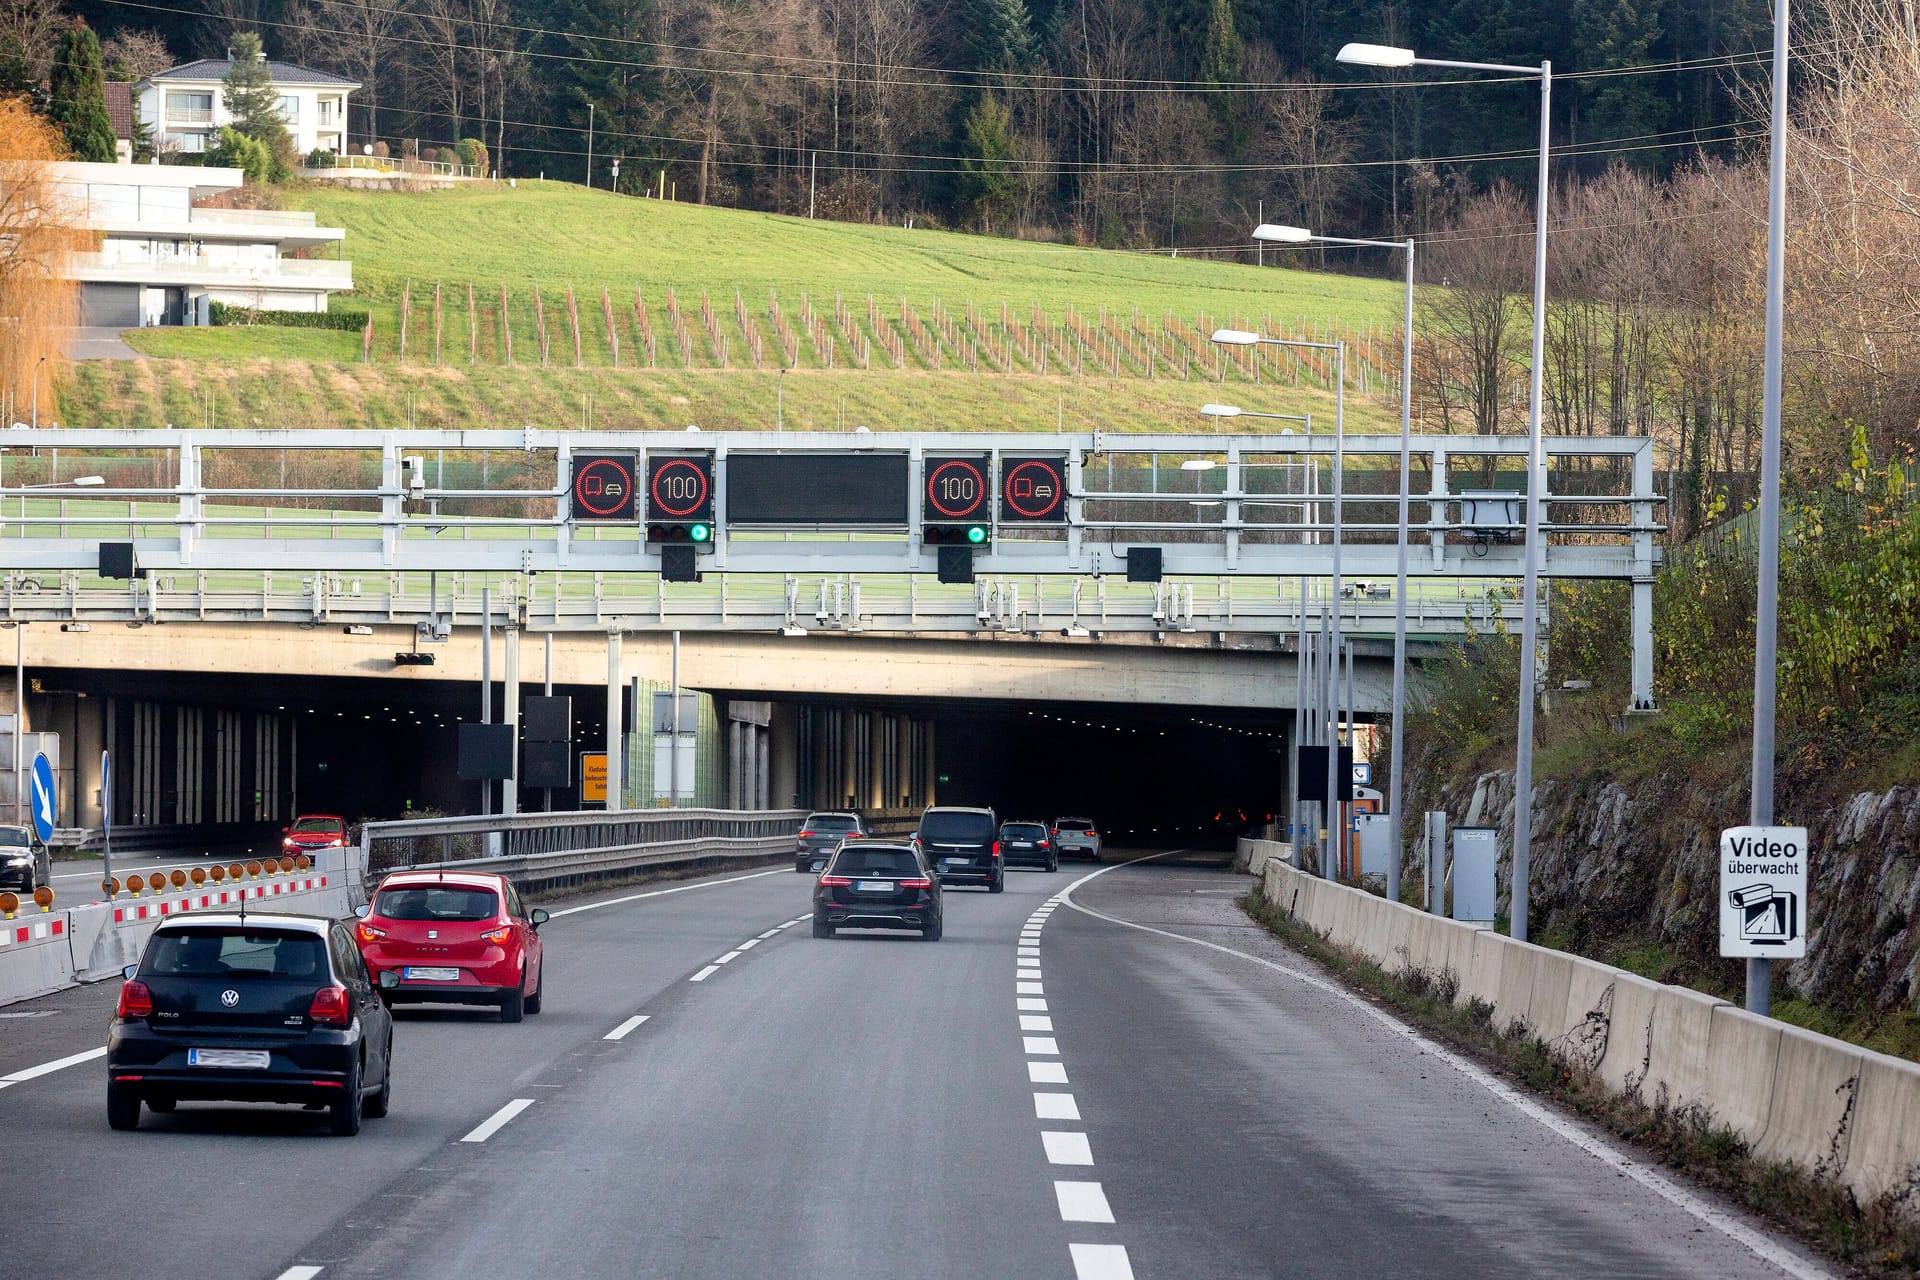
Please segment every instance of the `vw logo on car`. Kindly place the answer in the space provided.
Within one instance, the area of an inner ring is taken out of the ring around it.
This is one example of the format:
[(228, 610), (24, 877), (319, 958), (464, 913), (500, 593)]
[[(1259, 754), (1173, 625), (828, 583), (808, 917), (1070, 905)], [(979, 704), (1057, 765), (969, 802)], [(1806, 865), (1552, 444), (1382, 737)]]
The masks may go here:
[(230, 1008), (236, 1007), (240, 999), (238, 990), (229, 988), (221, 992), (220, 999), (223, 1006)]

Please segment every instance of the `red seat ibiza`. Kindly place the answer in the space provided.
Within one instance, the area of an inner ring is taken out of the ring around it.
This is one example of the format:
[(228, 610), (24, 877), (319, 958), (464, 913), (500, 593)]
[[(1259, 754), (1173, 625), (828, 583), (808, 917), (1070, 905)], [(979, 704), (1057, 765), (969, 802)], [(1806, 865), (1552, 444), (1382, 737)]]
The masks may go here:
[(396, 971), (400, 983), (385, 992), (390, 1002), (498, 1005), (503, 1022), (520, 1022), (523, 1013), (539, 1014), (544, 999), (543, 950), (538, 928), (549, 918), (543, 909), (526, 910), (514, 886), (502, 875), (484, 873), (414, 871), (393, 873), (382, 880), (369, 906), (360, 908), (356, 935), (363, 957), (376, 982), (383, 971)]

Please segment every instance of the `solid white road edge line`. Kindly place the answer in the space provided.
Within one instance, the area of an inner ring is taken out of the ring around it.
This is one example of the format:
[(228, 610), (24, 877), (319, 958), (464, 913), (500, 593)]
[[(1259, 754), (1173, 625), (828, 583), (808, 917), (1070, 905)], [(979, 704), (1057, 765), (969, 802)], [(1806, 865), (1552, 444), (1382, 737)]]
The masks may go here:
[(1135, 1280), (1125, 1246), (1119, 1245), (1074, 1243), (1069, 1246), (1077, 1280)]
[(603, 1040), (618, 1041), (623, 1039), (634, 1030), (649, 1020), (649, 1015), (637, 1015), (629, 1018), (604, 1036)]
[(645, 899), (735, 883), (780, 874), (785, 868), (746, 874), (725, 879), (681, 885), (676, 887), (624, 896), (619, 898), (551, 911), (548, 917), (556, 918)]
[(463, 1143), (483, 1143), (535, 1102), (529, 1098), (518, 1098), (504, 1105), (485, 1121), (459, 1140)]
[(106, 1051), (104, 1046), (32, 1067), (22, 1069), (0, 1078), (0, 1088), (9, 1087), (86, 1062), (105, 1057)]
[(1116, 1222), (1100, 1182), (1086, 1181), (1055, 1181), (1054, 1185), (1060, 1214), (1064, 1221), (1110, 1224)]
[(1062, 900), (1078, 912), (1107, 922), (1216, 951), (1266, 967), (1340, 999), (1384, 1025), (1422, 1051), (1438, 1058), (1503, 1102), (1677, 1208), (1749, 1249), (1756, 1257), (1798, 1280), (1831, 1280), (1832, 1272), (1809, 1264), (1640, 1161), (1585, 1132), (1571, 1122), (1505, 1084), (1477, 1064), (1449, 1050), (1341, 986), (1304, 971), (1208, 941), (1107, 915), (1072, 900), (1073, 891), (1100, 875), (1168, 854), (1160, 853), (1104, 867), (1081, 878), (1062, 891)]

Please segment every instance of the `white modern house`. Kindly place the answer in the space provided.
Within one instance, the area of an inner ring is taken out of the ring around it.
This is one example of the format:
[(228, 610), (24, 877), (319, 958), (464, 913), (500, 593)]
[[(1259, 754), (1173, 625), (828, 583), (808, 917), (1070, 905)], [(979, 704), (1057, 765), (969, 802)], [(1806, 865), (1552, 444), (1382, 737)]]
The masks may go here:
[[(243, 173), (233, 168), (64, 162), (50, 165), (59, 195), (98, 239), (97, 250), (72, 256), (73, 275), (82, 285), (83, 324), (121, 328), (206, 324), (212, 302), (268, 310), (324, 312), (331, 294), (352, 289), (351, 263), (337, 257), (345, 230), (318, 226), (313, 212), (199, 208), (194, 202), (243, 185)], [(332, 246), (334, 257), (291, 258), (288, 253)]]
[[(233, 63), (227, 59), (202, 59), (167, 69), (140, 80), (134, 87), (140, 118), (148, 124), (159, 152), (203, 153), (216, 145), (220, 128), (233, 123), (224, 106), (222, 88)], [(278, 61), (267, 61), (272, 83), (278, 95), (279, 111), (293, 138), (296, 151), (302, 158), (317, 148), (342, 154), (346, 147), (349, 96), (361, 83), (332, 73)]]

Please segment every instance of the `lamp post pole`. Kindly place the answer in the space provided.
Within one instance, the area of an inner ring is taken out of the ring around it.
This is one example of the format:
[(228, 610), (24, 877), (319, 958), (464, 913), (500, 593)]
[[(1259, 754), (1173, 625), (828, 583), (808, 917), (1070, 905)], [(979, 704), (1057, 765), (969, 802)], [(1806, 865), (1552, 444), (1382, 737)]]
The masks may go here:
[(1303, 228), (1263, 224), (1254, 230), (1255, 241), (1297, 245), (1318, 244), (1389, 249), (1406, 254), (1405, 312), (1403, 322), (1403, 349), (1398, 510), (1395, 633), (1391, 719), (1391, 749), (1388, 800), (1391, 856), (1388, 863), (1386, 895), (1391, 902), (1399, 899), (1403, 826), (1401, 820), (1404, 737), (1409, 520), (1410, 422), (1415, 242), (1321, 236)]
[[(1755, 629), (1754, 722), (1751, 770), (1750, 823), (1756, 826), (1771, 826), (1774, 818), (1774, 774), (1780, 482), (1786, 159), (1786, 105), (1788, 86), (1789, 0), (1775, 0), (1773, 53), (1764, 349), (1763, 428), (1760, 478), (1758, 567)], [(1753, 957), (1746, 962), (1745, 1009), (1763, 1015), (1770, 1013), (1771, 960)]]
[[(1212, 339), (1216, 344), (1239, 346), (1264, 345), (1333, 352), (1335, 359), (1335, 426), (1333, 443), (1331, 583), (1327, 662), (1336, 668), (1341, 647), (1340, 595), (1343, 533), (1344, 389), (1345, 341), (1323, 342), (1270, 338), (1255, 332), (1223, 329), (1213, 332)], [(1340, 832), (1338, 801), (1338, 736), (1336, 684), (1329, 685), (1324, 707), (1331, 717), (1327, 737), (1328, 758), (1325, 823), (1328, 834), (1327, 857), (1323, 859), (1323, 875), (1335, 879), (1331, 863)]]
[(1421, 58), (1406, 48), (1348, 43), (1336, 56), (1341, 63), (1398, 69), (1416, 65), (1536, 77), (1540, 85), (1539, 151), (1537, 164), (1532, 349), (1530, 384), (1523, 608), (1518, 705), (1510, 935), (1521, 942), (1527, 940), (1531, 831), (1533, 736), (1537, 678), (1538, 590), (1543, 550), (1543, 493), (1546, 477), (1542, 429), (1544, 356), (1546, 244), (1549, 179), (1552, 62), (1529, 66)]

